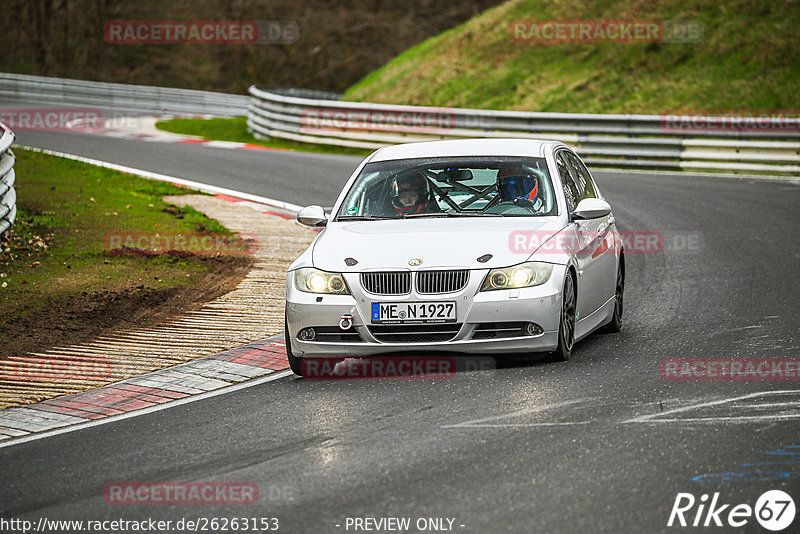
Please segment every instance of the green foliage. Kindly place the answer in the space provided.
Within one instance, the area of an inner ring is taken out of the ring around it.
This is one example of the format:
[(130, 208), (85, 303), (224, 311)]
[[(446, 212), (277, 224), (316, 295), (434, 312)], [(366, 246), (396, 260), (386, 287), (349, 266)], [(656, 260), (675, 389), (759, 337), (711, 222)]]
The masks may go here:
[[(345, 99), (387, 103), (556, 112), (647, 113), (678, 111), (728, 111), (797, 110), (800, 106), (800, 93), (795, 89), (800, 83), (800, 47), (796, 46), (800, 35), (800, 5), (792, 0), (765, 2), (754, 0), (655, 0), (651, 1), (609, 0), (588, 3), (577, 0), (511, 0), (408, 50), (346, 91)], [(512, 39), (511, 22), (522, 19), (537, 20), (693, 20), (702, 23), (705, 32), (699, 41), (686, 43), (567, 43), (551, 44), (516, 42)]]
[(18, 214), (16, 222), (7, 235), (0, 252), (0, 292), (0, 323), (23, 314), (32, 314), (84, 292), (125, 291), (133, 289), (142, 293), (191, 285), (210, 269), (207, 261), (191, 256), (171, 256), (111, 255), (106, 248), (108, 234), (119, 234), (212, 232), (218, 234), (231, 234), (223, 225), (191, 208), (178, 208), (163, 201), (162, 196), (191, 193), (191, 190), (70, 160), (15, 148), (17, 159), (15, 166)]

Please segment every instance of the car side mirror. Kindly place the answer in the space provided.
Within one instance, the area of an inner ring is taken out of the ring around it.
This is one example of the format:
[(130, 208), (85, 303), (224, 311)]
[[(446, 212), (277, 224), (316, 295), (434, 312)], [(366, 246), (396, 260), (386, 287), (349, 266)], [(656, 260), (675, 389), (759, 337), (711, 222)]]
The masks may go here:
[(588, 219), (595, 219), (607, 216), (611, 213), (611, 207), (605, 200), (594, 198), (586, 198), (580, 201), (573, 212), (573, 219), (579, 219), (583, 220)]
[(299, 223), (311, 227), (323, 227), (327, 225), (328, 219), (322, 207), (318, 205), (311, 205), (300, 210), (297, 214), (296, 218)]

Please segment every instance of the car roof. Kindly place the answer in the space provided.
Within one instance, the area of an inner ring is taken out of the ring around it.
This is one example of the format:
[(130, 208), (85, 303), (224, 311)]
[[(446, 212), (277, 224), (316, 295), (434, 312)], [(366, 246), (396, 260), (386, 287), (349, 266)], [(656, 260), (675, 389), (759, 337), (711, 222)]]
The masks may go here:
[(471, 156), (516, 156), (543, 157), (550, 146), (567, 146), (560, 142), (549, 140), (519, 139), (511, 138), (476, 138), (474, 139), (442, 140), (400, 144), (382, 148), (375, 152), (369, 160), (370, 162), (432, 157)]

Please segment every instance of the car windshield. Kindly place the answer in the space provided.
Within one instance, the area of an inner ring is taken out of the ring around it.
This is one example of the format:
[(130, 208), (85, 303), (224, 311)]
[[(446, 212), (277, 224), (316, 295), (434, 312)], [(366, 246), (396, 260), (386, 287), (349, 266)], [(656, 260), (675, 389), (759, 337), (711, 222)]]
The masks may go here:
[(366, 165), (353, 183), (337, 213), (336, 220), (356, 220), (472, 216), (539, 216), (556, 215), (558, 211), (545, 158), (509, 157), (457, 157), (396, 160), (371, 163)]

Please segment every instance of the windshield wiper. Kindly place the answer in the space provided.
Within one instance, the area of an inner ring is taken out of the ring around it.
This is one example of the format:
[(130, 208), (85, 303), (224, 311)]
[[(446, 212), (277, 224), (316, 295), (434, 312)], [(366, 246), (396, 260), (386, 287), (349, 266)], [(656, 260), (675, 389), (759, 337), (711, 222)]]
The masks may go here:
[(451, 210), (447, 212), (449, 216), (460, 217), (480, 217), (489, 216), (491, 217), (501, 215), (496, 213), (474, 212), (470, 212), (466, 211), (462, 212), (458, 212)]
[(486, 217), (484, 216), (493, 217), (502, 216), (502, 214), (477, 212), (459, 212), (451, 210), (445, 212), (425, 213), (405, 215), (405, 218), (432, 217)]
[(449, 215), (445, 212), (436, 212), (432, 213), (426, 213), (412, 214), (404, 215), (403, 218), (423, 218), (430, 217), (428, 218), (441, 217), (446, 217)]
[(377, 220), (398, 219), (395, 217), (382, 216), (368, 215), (346, 215), (344, 216), (340, 216), (336, 218), (336, 221), (352, 221), (373, 220)]

